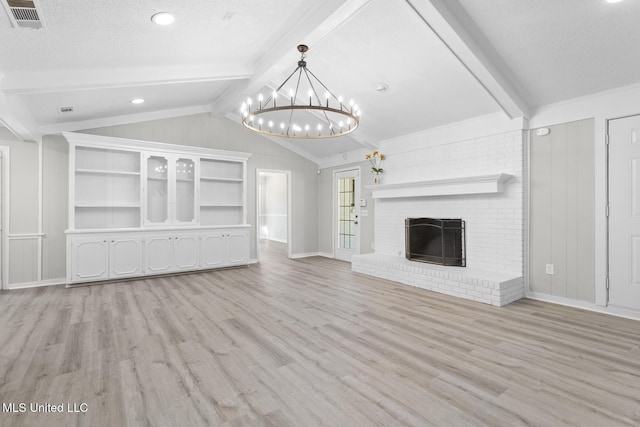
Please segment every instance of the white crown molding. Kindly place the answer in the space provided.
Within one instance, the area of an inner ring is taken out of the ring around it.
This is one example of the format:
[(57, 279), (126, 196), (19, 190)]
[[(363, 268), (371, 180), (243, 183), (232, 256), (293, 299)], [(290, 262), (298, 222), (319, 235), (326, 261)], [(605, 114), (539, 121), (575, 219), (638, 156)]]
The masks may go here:
[(110, 117), (105, 118), (63, 123), (38, 127), (38, 131), (43, 135), (64, 132), (68, 132), (112, 126), (134, 123), (149, 121), (166, 119), (210, 112), (210, 105), (204, 105), (202, 106), (196, 106), (177, 109), (164, 110)]
[(219, 65), (196, 65), (153, 67), (119, 68), (75, 70), (22, 71), (18, 73), (5, 74), (0, 81), (0, 90), (8, 94), (23, 94), (46, 93), (79, 90), (92, 90), (121, 87), (131, 87), (170, 84), (222, 81), (248, 79), (252, 74), (253, 70), (243, 64), (221, 64)]

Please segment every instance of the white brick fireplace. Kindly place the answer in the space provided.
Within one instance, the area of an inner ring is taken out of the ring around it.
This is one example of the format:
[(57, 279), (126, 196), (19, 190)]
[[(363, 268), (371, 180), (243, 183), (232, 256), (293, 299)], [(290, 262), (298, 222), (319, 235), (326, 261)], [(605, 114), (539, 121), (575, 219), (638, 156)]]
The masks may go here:
[[(523, 170), (524, 158), (523, 130), (513, 130), (484, 137), (444, 143), (432, 143), (426, 148), (401, 150), (412, 144), (387, 144), (384, 183), (368, 187), (375, 201), (375, 253), (355, 256), (352, 261), (353, 271), (472, 300), (499, 306), (505, 305), (524, 296), (524, 197)], [(466, 222), (466, 267), (446, 267), (405, 260), (405, 243), (404, 220), (409, 217), (460, 218)]]

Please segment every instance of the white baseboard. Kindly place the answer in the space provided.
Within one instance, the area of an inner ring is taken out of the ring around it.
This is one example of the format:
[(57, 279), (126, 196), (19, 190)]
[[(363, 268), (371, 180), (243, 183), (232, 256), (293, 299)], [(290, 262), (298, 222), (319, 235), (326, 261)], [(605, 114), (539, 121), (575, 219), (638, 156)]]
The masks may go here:
[(628, 309), (618, 307), (606, 306), (600, 306), (590, 302), (573, 300), (571, 299), (544, 294), (528, 291), (527, 290), (525, 297), (536, 300), (548, 302), (581, 309), (626, 318), (636, 320), (640, 320), (640, 312)]
[(287, 242), (286, 240), (282, 239), (270, 238), (264, 237), (260, 237), (260, 240), (263, 240), (274, 241), (274, 242), (286, 244)]
[(318, 255), (326, 258), (334, 259), (336, 257), (331, 253), (319, 252)]
[(305, 253), (291, 254), (289, 258), (292, 259), (296, 259), (305, 258), (309, 257), (320, 256), (320, 253), (318, 252), (311, 252), (309, 253)]
[(29, 282), (13, 284), (8, 284), (7, 290), (12, 290), (32, 288), (38, 287), (58, 285), (66, 284), (66, 278), (60, 278), (58, 279), (52, 279), (44, 280), (36, 282)]

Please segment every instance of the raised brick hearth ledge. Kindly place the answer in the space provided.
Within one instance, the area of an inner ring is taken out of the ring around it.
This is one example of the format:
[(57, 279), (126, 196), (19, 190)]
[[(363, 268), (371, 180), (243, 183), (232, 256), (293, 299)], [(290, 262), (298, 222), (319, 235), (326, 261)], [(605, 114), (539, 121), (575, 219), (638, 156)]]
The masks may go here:
[(352, 271), (401, 283), (457, 297), (463, 298), (496, 306), (503, 306), (524, 297), (524, 277), (509, 274), (462, 267), (448, 267), (410, 261), (402, 257), (377, 254), (367, 254), (352, 256)]

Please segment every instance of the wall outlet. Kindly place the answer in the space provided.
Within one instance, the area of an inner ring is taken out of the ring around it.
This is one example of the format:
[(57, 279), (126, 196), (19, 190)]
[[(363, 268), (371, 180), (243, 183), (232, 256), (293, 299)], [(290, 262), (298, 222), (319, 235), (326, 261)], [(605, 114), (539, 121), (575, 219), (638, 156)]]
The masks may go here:
[(361, 216), (364, 217), (368, 216), (368, 211), (369, 210), (363, 209), (361, 211)]
[(545, 268), (546, 274), (553, 275), (554, 273), (554, 264), (546, 264), (546, 270)]

